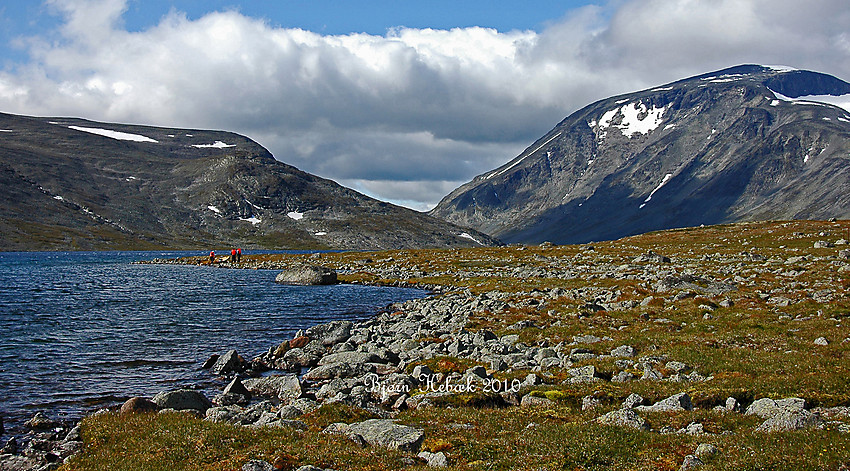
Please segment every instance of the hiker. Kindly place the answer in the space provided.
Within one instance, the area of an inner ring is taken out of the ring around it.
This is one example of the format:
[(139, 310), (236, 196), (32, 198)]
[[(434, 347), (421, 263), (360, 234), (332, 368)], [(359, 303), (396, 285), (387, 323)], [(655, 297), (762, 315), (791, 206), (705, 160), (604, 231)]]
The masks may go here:
[(237, 262), (241, 262), (241, 257), (242, 253), (241, 248), (238, 248), (236, 253), (237, 255)]
[(231, 252), (231, 257), (230, 261), (232, 262), (236, 262), (236, 249), (232, 249)]
[(211, 251), (209, 255), (210, 263), (211, 264), (213, 264), (215, 260), (215, 252), (213, 251)]

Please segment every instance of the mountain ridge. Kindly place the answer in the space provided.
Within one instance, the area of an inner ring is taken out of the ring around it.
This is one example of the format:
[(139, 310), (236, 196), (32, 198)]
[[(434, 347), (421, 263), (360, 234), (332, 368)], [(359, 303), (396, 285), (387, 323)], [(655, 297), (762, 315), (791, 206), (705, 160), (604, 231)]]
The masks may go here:
[(582, 243), (593, 240), (611, 240), (652, 230), (764, 219), (821, 219), (850, 216), (850, 113), (842, 108), (798, 99), (806, 95), (850, 95), (850, 84), (824, 73), (749, 65), (742, 65), (600, 100), (569, 115), (510, 162), (474, 178), (445, 197), (429, 214), (488, 233), (506, 242)]
[(75, 250), (243, 247), (273, 249), (372, 249), (487, 245), (499, 243), (488, 236), (413, 211), (376, 200), (277, 160), (265, 148), (247, 137), (224, 131), (197, 130), (97, 122), (78, 118), (41, 118), (0, 113), (0, 182), (4, 187), (0, 211), (0, 246), (4, 250)]

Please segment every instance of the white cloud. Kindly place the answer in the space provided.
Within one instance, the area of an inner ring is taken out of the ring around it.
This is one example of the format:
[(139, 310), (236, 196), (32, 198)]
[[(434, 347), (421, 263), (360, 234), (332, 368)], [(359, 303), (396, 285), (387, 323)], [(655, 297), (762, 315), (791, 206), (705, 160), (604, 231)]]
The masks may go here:
[(571, 112), (598, 99), (741, 63), (780, 63), (850, 77), (850, 40), (845, 28), (850, 22), (850, 7), (845, 0), (814, 0), (802, 8), (797, 0), (623, 0), (574, 10), (542, 31), (501, 32), (477, 27), (447, 30), (393, 29), (383, 36), (359, 34), (329, 36), (297, 29), (283, 29), (233, 11), (214, 12), (192, 21), (178, 11), (167, 12), (156, 26), (140, 32), (126, 32), (120, 19), (128, 4), (120, 0), (49, 0), (48, 5), (65, 18), (57, 39), (53, 34), (27, 40), (31, 61), (0, 73), (0, 110), (21, 114), (81, 116), (99, 120), (235, 130), (256, 139), (281, 160), (324, 177), (357, 184), (372, 195), (422, 208), (435, 204), (448, 190), (446, 182), (464, 182), (509, 160)]

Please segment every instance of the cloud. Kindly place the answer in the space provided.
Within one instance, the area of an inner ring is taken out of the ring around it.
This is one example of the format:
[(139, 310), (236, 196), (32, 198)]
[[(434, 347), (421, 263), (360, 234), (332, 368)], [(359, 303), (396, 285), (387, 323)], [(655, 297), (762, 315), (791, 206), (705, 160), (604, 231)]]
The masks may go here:
[(624, 0), (573, 10), (541, 31), (499, 31), (477, 27), (442, 30), (397, 28), (382, 36), (363, 34), (327, 35), (296, 29), (284, 29), (234, 11), (214, 12), (192, 21), (177, 10), (166, 13), (155, 27), (136, 32), (125, 31), (121, 17), (128, 5), (122, 0), (50, 0), (47, 5), (64, 19), (59, 31), (28, 39), (29, 61), (0, 73), (0, 110), (31, 115), (69, 115), (112, 121), (234, 130), (256, 139), (281, 160), (318, 175), (354, 185), (375, 196), (421, 208), (435, 204), (448, 185), (466, 181), (509, 160), (571, 112), (598, 99), (741, 63), (785, 64), (850, 77), (850, 38), (844, 26), (850, 22), (850, 7), (845, 0), (815, 0), (801, 9), (797, 0)]

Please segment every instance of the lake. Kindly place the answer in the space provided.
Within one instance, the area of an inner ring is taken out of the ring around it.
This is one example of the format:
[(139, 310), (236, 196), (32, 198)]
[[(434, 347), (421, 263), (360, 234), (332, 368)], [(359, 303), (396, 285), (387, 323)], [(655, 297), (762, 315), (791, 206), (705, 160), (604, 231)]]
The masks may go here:
[(247, 361), (292, 336), (299, 330), (336, 319), (357, 320), (372, 316), (390, 304), (427, 295), (423, 290), (349, 285), (302, 287), (274, 284), (275, 270), (234, 270), (195, 266), (132, 264), (136, 261), (194, 255), (200, 252), (155, 252), (76, 252), (0, 253), (0, 411), (8, 428), (17, 429), (37, 411), (44, 410), (53, 418), (76, 419), (99, 407), (115, 405), (132, 396), (152, 396), (158, 392), (183, 386), (197, 387), (213, 395), (222, 385), (199, 366), (212, 354), (235, 348)]

